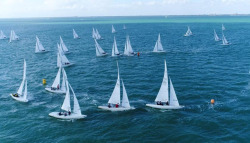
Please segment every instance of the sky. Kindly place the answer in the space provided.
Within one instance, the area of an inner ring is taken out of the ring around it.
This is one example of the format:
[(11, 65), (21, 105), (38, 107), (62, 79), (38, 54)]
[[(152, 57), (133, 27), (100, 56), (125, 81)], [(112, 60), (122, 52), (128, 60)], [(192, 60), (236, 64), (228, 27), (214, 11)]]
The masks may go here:
[(250, 14), (250, 0), (0, 0), (0, 18), (14, 18), (37, 17), (56, 17), (87, 16), (132, 16), (155, 15), (189, 15), (212, 14)]

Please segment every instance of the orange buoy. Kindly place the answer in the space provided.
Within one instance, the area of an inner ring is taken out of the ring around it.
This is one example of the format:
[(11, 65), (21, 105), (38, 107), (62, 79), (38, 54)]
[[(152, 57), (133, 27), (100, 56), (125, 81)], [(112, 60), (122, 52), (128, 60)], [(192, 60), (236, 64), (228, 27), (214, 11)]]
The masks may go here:
[(213, 99), (211, 99), (211, 104), (214, 104), (215, 102), (215, 100)]

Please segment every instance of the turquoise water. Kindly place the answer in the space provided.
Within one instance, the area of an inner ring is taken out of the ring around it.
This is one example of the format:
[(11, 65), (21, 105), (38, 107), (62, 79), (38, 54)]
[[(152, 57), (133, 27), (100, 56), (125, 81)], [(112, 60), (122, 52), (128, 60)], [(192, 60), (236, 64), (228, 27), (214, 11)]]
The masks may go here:
[[(0, 19), (0, 28), (8, 36), (11, 29), (15, 30), (16, 34), (20, 36), (20, 40), (9, 44), (7, 40), (0, 40), (0, 123), (0, 142), (105, 142), (243, 142), (248, 142), (250, 134), (249, 130), (250, 110), (249, 104), (250, 86), (249, 65), (250, 57), (250, 44), (249, 39), (250, 23), (247, 16), (239, 17), (199, 17), (103, 17), (81, 18), (51, 18), (29, 19)], [(57, 73), (56, 62), (57, 45), (60, 34), (71, 53), (66, 57), (76, 65), (65, 68), (70, 83), (75, 91), (83, 114), (89, 116), (83, 120), (69, 121), (64, 121), (48, 117), (49, 112), (59, 111), (65, 96), (50, 93), (45, 91), (45, 87), (51, 85)], [(164, 69), (164, 58), (168, 65), (168, 72), (174, 85), (180, 104), (186, 107), (180, 110), (158, 110), (146, 107), (145, 104), (153, 102), (161, 85)], [(124, 81), (130, 102), (136, 109), (132, 111), (115, 113), (98, 110), (97, 106), (106, 104), (112, 92), (117, 79), (116, 61), (119, 62), (121, 77)], [(111, 34), (111, 24), (114, 24), (117, 31), (116, 36), (119, 51), (123, 52), (126, 35), (129, 34), (133, 49), (141, 53), (141, 57), (125, 57), (113, 58), (109, 55), (108, 57), (96, 57), (94, 43), (91, 37), (92, 27), (96, 27), (105, 40), (99, 41), (99, 43), (105, 51), (111, 54), (114, 34)], [(22, 79), (23, 61), (25, 57), (27, 64), (28, 94), (30, 102), (26, 103), (20, 103), (13, 100), (9, 94), (17, 91)], [(213, 40), (213, 29), (217, 29), (217, 34), (221, 37), (221, 25), (222, 21), (226, 27), (225, 36), (233, 44), (229, 46), (223, 46)], [(167, 54), (153, 54), (152, 52), (156, 39), (160, 32), (163, 46)], [(35, 54), (35, 38), (36, 34), (44, 46), (50, 52), (43, 54)], [(188, 25), (195, 35), (191, 37), (182, 37), (187, 29)], [(73, 39), (72, 32), (73, 27), (82, 39)], [(43, 77), (48, 81), (46, 86), (42, 84)], [(215, 101), (215, 105), (208, 104), (213, 97)], [(127, 30), (121, 30), (125, 22)]]

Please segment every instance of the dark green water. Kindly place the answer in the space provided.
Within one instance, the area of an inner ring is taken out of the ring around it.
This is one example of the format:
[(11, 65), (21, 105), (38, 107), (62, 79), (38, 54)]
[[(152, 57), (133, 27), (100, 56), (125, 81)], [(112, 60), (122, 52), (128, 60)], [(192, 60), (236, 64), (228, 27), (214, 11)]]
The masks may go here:
[[(250, 102), (250, 77), (249, 72), (250, 62), (250, 34), (250, 21), (248, 16), (222, 16), (218, 17), (202, 16), (171, 16), (167, 17), (105, 17), (75, 18), (8, 19), (0, 19), (0, 28), (8, 36), (11, 29), (15, 30), (16, 34), (20, 36), (20, 40), (9, 44), (7, 40), (0, 40), (0, 142), (73, 142), (196, 142), (248, 142), (249, 138)], [(50, 112), (59, 111), (64, 99), (64, 95), (58, 95), (46, 92), (42, 83), (43, 78), (47, 79), (48, 86), (52, 84), (57, 72), (56, 63), (57, 44), (60, 34), (71, 53), (67, 56), (70, 61), (74, 62), (75, 66), (66, 68), (68, 78), (78, 98), (82, 113), (89, 116), (83, 120), (71, 121), (64, 121), (55, 119), (48, 116)], [(168, 71), (174, 85), (180, 104), (186, 107), (180, 110), (158, 110), (145, 107), (145, 104), (153, 102), (161, 85), (164, 68), (164, 58), (168, 65)], [(120, 67), (120, 75), (125, 84), (130, 102), (136, 109), (132, 111), (115, 113), (98, 110), (97, 106), (106, 104), (113, 90), (117, 77), (116, 61), (118, 60)], [(141, 57), (121, 57), (117, 58), (107, 57), (96, 57), (94, 43), (91, 37), (92, 27), (96, 27), (105, 39), (99, 42), (103, 49), (111, 55), (114, 34), (111, 34), (111, 24), (114, 24), (117, 31), (116, 36), (119, 51), (123, 52), (126, 34), (129, 34), (133, 50), (141, 52)], [(24, 57), (27, 62), (28, 94), (30, 103), (21, 103), (14, 101), (8, 94), (17, 91), (22, 79), (22, 70)], [(223, 33), (233, 45), (222, 47), (220, 42), (213, 41), (213, 29), (217, 30), (217, 34), (221, 37), (221, 26), (223, 22), (227, 30)], [(167, 54), (155, 54), (151, 53), (160, 32), (163, 46)], [(35, 54), (35, 38), (36, 34), (46, 49), (51, 51), (45, 54)], [(195, 35), (191, 37), (182, 37), (187, 29), (188, 25)], [(82, 39), (73, 40), (72, 33), (73, 27)], [(215, 101), (215, 105), (208, 104), (213, 97)], [(127, 30), (121, 30), (125, 22)]]

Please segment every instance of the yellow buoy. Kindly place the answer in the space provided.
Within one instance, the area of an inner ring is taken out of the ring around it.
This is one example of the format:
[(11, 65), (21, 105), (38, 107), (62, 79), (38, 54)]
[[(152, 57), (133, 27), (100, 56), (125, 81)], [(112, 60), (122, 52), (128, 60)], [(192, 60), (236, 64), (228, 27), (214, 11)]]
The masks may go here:
[(211, 99), (211, 104), (214, 104), (215, 102), (215, 100), (213, 99)]
[(46, 84), (46, 79), (41, 80), (43, 81), (43, 84)]

